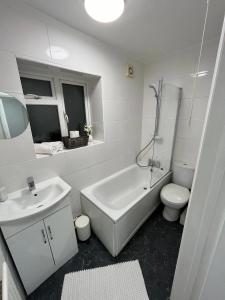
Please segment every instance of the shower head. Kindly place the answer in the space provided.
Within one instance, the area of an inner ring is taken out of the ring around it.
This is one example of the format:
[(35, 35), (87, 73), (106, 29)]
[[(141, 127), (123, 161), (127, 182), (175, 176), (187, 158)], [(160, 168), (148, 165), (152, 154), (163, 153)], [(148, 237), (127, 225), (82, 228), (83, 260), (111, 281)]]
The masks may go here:
[(155, 97), (158, 97), (158, 93), (156, 89), (155, 85), (151, 84), (149, 84), (149, 88), (153, 89), (155, 93)]

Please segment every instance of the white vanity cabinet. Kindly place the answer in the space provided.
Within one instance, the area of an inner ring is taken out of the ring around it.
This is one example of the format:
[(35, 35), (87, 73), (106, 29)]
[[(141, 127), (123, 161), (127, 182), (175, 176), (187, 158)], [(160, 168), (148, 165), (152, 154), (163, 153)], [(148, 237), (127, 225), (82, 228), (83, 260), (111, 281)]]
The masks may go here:
[(66, 206), (55, 211), (50, 214), (40, 217), (38, 222), (32, 224), (25, 228), (23, 223), (9, 228), (2, 226), (3, 235), (12, 234), (15, 230), (19, 231), (6, 239), (6, 242), (10, 251), (26, 291), (28, 295), (33, 291), (54, 272), (73, 256), (78, 252), (77, 242), (73, 223), (73, 219), (70, 205), (66, 205)]
[(52, 257), (50, 245), (48, 241), (43, 221), (41, 221), (35, 224), (12, 237), (7, 240), (7, 243), (16, 266), (27, 293), (30, 293), (45, 280), (51, 275), (54, 264), (53, 257)]
[(75, 234), (75, 230), (73, 224), (73, 220), (71, 210), (69, 206), (68, 206), (63, 209), (55, 213), (44, 219), (45, 228), (47, 232), (48, 239), (52, 253), (53, 258), (54, 262), (58, 267), (65, 263), (65, 260), (67, 260), (73, 256), (75, 251), (74, 250), (78, 251), (76, 239)]

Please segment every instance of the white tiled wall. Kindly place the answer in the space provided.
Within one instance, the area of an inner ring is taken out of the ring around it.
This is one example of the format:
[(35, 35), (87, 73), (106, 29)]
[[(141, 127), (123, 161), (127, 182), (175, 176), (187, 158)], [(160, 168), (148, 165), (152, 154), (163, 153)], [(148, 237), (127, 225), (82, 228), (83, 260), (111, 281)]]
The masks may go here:
[[(178, 126), (175, 146), (174, 159), (187, 161), (195, 163), (204, 119), (217, 47), (216, 39), (204, 45), (203, 55), (200, 70), (209, 70), (209, 76), (199, 79), (196, 90), (191, 123), (189, 120), (192, 107), (193, 89), (193, 78), (189, 75), (195, 72), (199, 51), (199, 45), (188, 48), (173, 55), (151, 64), (145, 68), (145, 77), (143, 81), (143, 70), (142, 65), (130, 59), (125, 55), (110, 47), (84, 34), (41, 14), (25, 5), (19, 5), (13, 0), (2, 0), (0, 4), (0, 34), (1, 38), (0, 55), (1, 72), (0, 77), (0, 90), (16, 94), (23, 102), (15, 57), (28, 59), (78, 71), (101, 76), (105, 139), (105, 143), (88, 148), (76, 150), (53, 157), (36, 160), (33, 149), (30, 127), (19, 137), (9, 141), (0, 141), (0, 184), (6, 186), (9, 191), (25, 185), (26, 176), (33, 175), (37, 181), (56, 175), (60, 175), (68, 180), (74, 188), (73, 197), (73, 210), (75, 215), (80, 211), (78, 190), (103, 177), (133, 162), (142, 138), (142, 146), (147, 141), (152, 133), (155, 104), (152, 91), (148, 87), (149, 82), (156, 83), (163, 76), (164, 81), (183, 88), (183, 97), (179, 115)], [(127, 62), (135, 65), (135, 79), (129, 79), (125, 76)], [(60, 47), (64, 57), (59, 57), (53, 52), (49, 57), (49, 48)], [(142, 101), (143, 83), (144, 81), (144, 104), (142, 110)]]
[[(195, 73), (200, 47), (199, 45), (193, 46), (161, 60), (148, 65), (145, 69), (143, 113), (142, 130), (142, 146), (149, 140), (149, 135), (150, 129), (154, 123), (155, 107), (155, 103), (153, 91), (148, 88), (148, 83), (156, 83), (162, 76), (165, 82), (181, 87), (183, 90), (181, 105), (178, 117), (178, 127), (175, 141), (174, 160), (180, 160), (195, 164), (197, 156), (207, 104), (217, 49), (218, 43), (218, 39), (216, 38), (204, 44), (200, 68), (201, 71), (206, 70), (209, 72), (207, 77), (198, 78), (194, 95), (193, 92), (193, 78), (190, 74)], [(192, 111), (192, 118), (190, 123), (190, 121), (191, 109)], [(193, 109), (192, 108), (192, 100), (194, 96)]]
[[(74, 150), (51, 157), (36, 159), (33, 148), (32, 139), (29, 127), (22, 135), (14, 139), (6, 141), (0, 141), (0, 186), (4, 185), (10, 191), (26, 185), (26, 177), (33, 175), (37, 182), (55, 175), (59, 175), (70, 183), (73, 189), (72, 194), (72, 205), (74, 216), (80, 212), (79, 190), (100, 179), (133, 163), (137, 151), (140, 147), (143, 92), (144, 69), (142, 65), (130, 59), (122, 53), (82, 33), (64, 25), (24, 5), (19, 5), (13, 0), (1, 0), (0, 5), (0, 34), (1, 38), (0, 49), (0, 90), (10, 93), (22, 93), (15, 57), (41, 62), (77, 71), (101, 76), (104, 127), (105, 142), (92, 146)], [(53, 51), (52, 57), (48, 57), (48, 49), (53, 46), (61, 47), (64, 57), (57, 58)], [(129, 62), (135, 66), (135, 79), (127, 79), (126, 74), (126, 66)], [(98, 122), (97, 118), (94, 122)]]

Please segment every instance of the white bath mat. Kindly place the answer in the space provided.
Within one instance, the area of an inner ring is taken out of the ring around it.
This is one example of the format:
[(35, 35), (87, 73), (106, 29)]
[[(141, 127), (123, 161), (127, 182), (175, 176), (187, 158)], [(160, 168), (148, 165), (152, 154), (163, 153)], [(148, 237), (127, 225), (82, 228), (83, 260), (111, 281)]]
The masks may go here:
[(93, 269), (80, 271), (72, 273), (66, 274), (64, 280), (61, 300), (148, 300), (148, 297), (142, 273), (138, 260), (126, 262)]

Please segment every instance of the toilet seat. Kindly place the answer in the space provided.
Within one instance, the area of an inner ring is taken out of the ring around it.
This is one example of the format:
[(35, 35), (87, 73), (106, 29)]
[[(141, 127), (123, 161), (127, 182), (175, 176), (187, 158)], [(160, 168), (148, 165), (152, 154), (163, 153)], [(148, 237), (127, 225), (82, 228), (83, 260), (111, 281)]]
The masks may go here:
[(163, 187), (160, 194), (161, 195), (161, 199), (164, 204), (174, 208), (180, 208), (182, 207), (188, 202), (190, 194), (189, 190), (187, 188), (180, 186), (176, 184), (170, 183)]

